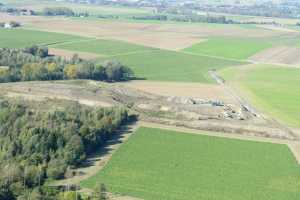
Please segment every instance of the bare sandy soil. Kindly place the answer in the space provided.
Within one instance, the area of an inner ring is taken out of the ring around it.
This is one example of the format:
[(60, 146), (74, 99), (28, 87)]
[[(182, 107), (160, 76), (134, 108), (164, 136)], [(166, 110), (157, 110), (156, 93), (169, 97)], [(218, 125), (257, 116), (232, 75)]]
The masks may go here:
[(116, 21), (73, 20), (66, 18), (31, 16), (13, 16), (1, 13), (0, 18), (6, 20), (13, 20), (18, 21), (29, 27), (33, 27), (37, 29), (41, 30), (74, 34), (82, 36), (91, 37), (110, 39), (116, 39), (143, 45), (165, 49), (179, 50), (197, 43), (207, 37), (220, 36), (244, 37), (250, 35), (253, 37), (261, 37), (276, 36), (286, 32), (280, 31), (276, 31), (264, 29), (248, 29), (232, 25), (222, 26), (207, 24), (175, 24), (167, 23), (161, 24), (135, 23)]
[(251, 57), (250, 60), (252, 60), (256, 62), (268, 63), (279, 64), (296, 65), (300, 65), (300, 48), (294, 47), (282, 46), (280, 47), (276, 47), (264, 50), (263, 51), (256, 54)]
[(223, 87), (216, 85), (211, 84), (193, 83), (185, 83), (169, 82), (147, 81), (131, 81), (123, 84), (129, 87), (140, 90), (145, 92), (152, 93), (157, 95), (168, 96), (191, 97), (195, 98), (210, 99), (220, 100), (226, 103), (236, 103), (236, 100), (227, 94)]
[(80, 58), (85, 59), (93, 59), (101, 57), (101, 55), (92, 53), (82, 52), (76, 51), (72, 51), (60, 49), (53, 48), (49, 48), (49, 54), (52, 55), (59, 56), (63, 57), (67, 59), (71, 59), (74, 55), (75, 54), (77, 54)]
[(74, 86), (62, 83), (58, 84), (42, 82), (26, 82), (28, 83), (0, 84), (0, 94), (3, 94), (8, 97), (15, 98), (23, 98), (27, 100), (34, 101), (44, 101), (48, 99), (60, 99), (65, 100), (76, 101), (81, 104), (94, 107), (94, 106), (109, 107), (113, 106), (114, 104), (104, 98), (99, 98), (92, 87), (89, 86), (89, 89), (83, 86), (77, 85), (79, 86)]
[[(94, 107), (99, 106), (106, 107), (118, 105), (127, 107), (133, 112), (138, 114), (140, 118), (145, 121), (154, 122), (163, 124), (180, 126), (202, 130), (206, 130), (220, 132), (229, 132), (244, 135), (252, 135), (285, 139), (294, 139), (294, 137), (280, 127), (250, 112), (242, 106), (240, 102), (234, 102), (234, 100), (227, 100), (231, 103), (224, 102), (216, 97), (224, 98), (227, 96), (230, 98), (235, 99), (232, 95), (220, 94), (223, 91), (216, 89), (216, 94), (212, 94), (205, 96), (209, 99), (204, 99), (200, 92), (208, 92), (208, 90), (199, 90), (199, 97), (182, 96), (174, 95), (169, 96), (160, 92), (156, 94), (152, 91), (144, 91), (130, 87), (125, 84), (110, 84), (92, 81), (77, 80), (77, 81), (30, 82), (2, 84), (0, 86), (0, 94), (10, 97), (18, 97), (33, 101), (41, 101), (49, 99), (57, 99), (77, 101), (82, 104)], [(171, 91), (178, 92), (175, 88), (165, 87), (165, 91)], [(182, 91), (187, 90), (188, 87), (182, 87)], [(183, 95), (190, 95), (186, 93)]]

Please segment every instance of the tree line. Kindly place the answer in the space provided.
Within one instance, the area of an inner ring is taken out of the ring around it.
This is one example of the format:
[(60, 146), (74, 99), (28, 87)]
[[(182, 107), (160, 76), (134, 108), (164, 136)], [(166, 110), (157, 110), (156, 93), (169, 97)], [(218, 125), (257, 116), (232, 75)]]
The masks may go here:
[(131, 69), (114, 60), (109, 60), (101, 63), (90, 60), (84, 60), (75, 55), (70, 60), (57, 56), (53, 56), (49, 55), (47, 47), (32, 46), (32, 47), (21, 49), (14, 49), (4, 48), (0, 49), (0, 73), (0, 83), (8, 82), (29, 81), (34, 81), (74, 79), (88, 79), (111, 82), (118, 81), (125, 81), (131, 79), (134, 75)]
[(238, 23), (238, 22), (228, 19), (224, 16), (216, 16), (204, 15), (190, 14), (187, 14), (183, 15), (169, 15), (171, 16), (165, 15), (155, 15), (135, 16), (131, 17), (136, 20), (150, 20), (169, 21), (188, 22), (208, 23), (230, 24)]
[[(72, 175), (72, 168), (79, 166), (85, 159), (87, 155), (102, 147), (108, 139), (112, 137), (122, 125), (128, 123), (131, 119), (126, 110), (120, 107), (112, 108), (91, 108), (72, 102), (68, 102), (63, 104), (53, 101), (49, 101), (34, 105), (29, 102), (1, 98), (0, 104), (0, 200), (6, 200), (27, 199), (26, 196), (34, 194), (43, 196), (43, 190), (50, 194), (49, 199), (59, 194), (56, 190), (52, 195), (50, 189), (42, 186), (47, 179), (59, 179)], [(48, 198), (35, 198), (38, 199), (46, 199)]]

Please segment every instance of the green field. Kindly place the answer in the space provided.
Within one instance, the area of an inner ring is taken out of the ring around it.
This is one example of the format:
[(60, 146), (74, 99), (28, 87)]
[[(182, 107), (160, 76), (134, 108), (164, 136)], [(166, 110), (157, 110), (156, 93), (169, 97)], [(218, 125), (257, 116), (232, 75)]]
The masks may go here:
[(185, 49), (183, 51), (199, 54), (215, 56), (234, 59), (247, 59), (247, 58), (264, 49), (271, 47), (271, 44), (267, 42), (263, 41), (248, 39), (217, 38), (213, 38), (206, 41), (205, 41), (192, 46)]
[(280, 67), (265, 65), (256, 65), (247, 68), (246, 70), (242, 68), (229, 68), (222, 71), (221, 74), (226, 80), (230, 81), (244, 91), (252, 103), (265, 112), (272, 115), (278, 119), (292, 126), (300, 127), (300, 69), (287, 67)]
[(29, 46), (34, 44), (39, 45), (46, 45), (52, 47), (74, 51), (78, 51), (94, 53), (104, 56), (105, 57), (100, 59), (115, 59), (120, 61), (134, 70), (136, 77), (149, 80), (166, 81), (198, 82), (213, 83), (214, 81), (209, 77), (207, 72), (211, 69), (220, 69), (225, 67), (239, 65), (245, 63), (230, 60), (213, 58), (205, 56), (192, 55), (188, 53), (163, 50), (143, 46), (115, 40), (104, 40), (79, 37), (65, 34), (38, 31), (21, 29), (10, 29), (12, 30), (0, 29), (0, 35), (1, 39), (0, 43), (0, 47), (10, 47), (17, 48)]
[(141, 52), (145, 51), (154, 50), (153, 48), (143, 46), (115, 40), (102, 40), (98, 39), (100, 40), (93, 40), (81, 41), (63, 44), (54, 45), (55, 48), (66, 49), (66, 50), (77, 51), (87, 52), (99, 54), (106, 56), (112, 56), (120, 54), (125, 54), (137, 52)]
[(213, 83), (214, 81), (209, 77), (208, 72), (211, 69), (220, 69), (227, 66), (232, 66), (236, 65), (243, 64), (242, 62), (231, 61), (229, 60), (212, 58), (204, 56), (199, 56), (178, 52), (162, 50), (155, 51), (135, 54), (123, 56), (117, 56), (112, 58), (114, 58), (129, 66), (129, 67), (133, 69), (137, 77), (144, 78), (148, 80), (165, 81), (195, 82)]
[(147, 200), (258, 200), (298, 200), (300, 195), (300, 168), (295, 159), (286, 145), (247, 141), (176, 132), (164, 130), (148, 128), (140, 128), (126, 143), (122, 145), (102, 171), (81, 183), (81, 187), (93, 188), (99, 182), (105, 183), (112, 192), (138, 197)]
[(94, 53), (108, 57), (100, 59), (116, 59), (133, 69), (137, 78), (141, 78), (149, 80), (164, 81), (200, 82), (207, 82), (211, 83), (214, 81), (209, 77), (207, 72), (211, 69), (220, 69), (224, 67), (238, 65), (244, 63), (230, 60), (212, 58), (205, 56), (195, 55), (187, 54), (189, 53), (161, 50), (152, 48), (114, 40), (91, 40), (89, 41), (83, 41), (54, 45), (55, 48)]
[(33, 45), (45, 45), (64, 42), (73, 41), (83, 39), (83, 38), (76, 36), (58, 33), (54, 33), (38, 31), (22, 29), (0, 29), (0, 48), (3, 47), (18, 48), (25, 47)]

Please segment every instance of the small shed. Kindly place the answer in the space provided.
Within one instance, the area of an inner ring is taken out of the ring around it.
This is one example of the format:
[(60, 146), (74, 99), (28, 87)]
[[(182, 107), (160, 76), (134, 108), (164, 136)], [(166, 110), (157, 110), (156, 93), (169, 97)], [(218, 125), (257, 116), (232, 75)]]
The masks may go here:
[(9, 29), (13, 28), (11, 24), (12, 23), (5, 23), (4, 26), (4, 28)]

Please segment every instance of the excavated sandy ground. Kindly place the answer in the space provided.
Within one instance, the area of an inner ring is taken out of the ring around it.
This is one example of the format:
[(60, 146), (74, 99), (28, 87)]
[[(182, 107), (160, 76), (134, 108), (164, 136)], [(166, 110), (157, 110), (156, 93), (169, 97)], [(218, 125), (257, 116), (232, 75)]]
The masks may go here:
[(131, 88), (137, 89), (146, 92), (164, 96), (172, 96), (189, 97), (207, 99), (211, 99), (220, 100), (226, 103), (231, 103), (235, 104), (236, 100), (227, 94), (221, 86), (212, 84), (192, 83), (165, 82), (153, 81), (131, 81), (123, 84)]

